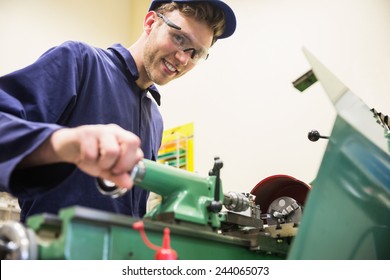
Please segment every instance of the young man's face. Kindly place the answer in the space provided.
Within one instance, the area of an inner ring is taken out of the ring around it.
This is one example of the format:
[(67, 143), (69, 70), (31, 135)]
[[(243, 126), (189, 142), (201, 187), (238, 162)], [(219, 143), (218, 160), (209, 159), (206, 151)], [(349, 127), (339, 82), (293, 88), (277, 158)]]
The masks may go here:
[(150, 80), (159, 85), (163, 85), (183, 75), (192, 69), (199, 62), (207, 58), (208, 50), (211, 45), (213, 37), (212, 30), (203, 22), (199, 22), (191, 18), (182, 16), (177, 9), (162, 16), (155, 15), (156, 21), (152, 30), (149, 35), (144, 51), (144, 63), (145, 69)]

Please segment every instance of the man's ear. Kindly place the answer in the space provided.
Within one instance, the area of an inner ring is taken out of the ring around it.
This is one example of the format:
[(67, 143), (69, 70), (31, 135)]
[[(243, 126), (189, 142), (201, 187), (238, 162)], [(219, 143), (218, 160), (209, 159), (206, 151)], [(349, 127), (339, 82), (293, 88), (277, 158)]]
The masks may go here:
[(146, 15), (144, 21), (144, 31), (149, 35), (151, 31), (153, 28), (153, 24), (156, 23), (156, 22), (158, 18), (156, 14), (157, 13), (153, 11), (149, 11)]

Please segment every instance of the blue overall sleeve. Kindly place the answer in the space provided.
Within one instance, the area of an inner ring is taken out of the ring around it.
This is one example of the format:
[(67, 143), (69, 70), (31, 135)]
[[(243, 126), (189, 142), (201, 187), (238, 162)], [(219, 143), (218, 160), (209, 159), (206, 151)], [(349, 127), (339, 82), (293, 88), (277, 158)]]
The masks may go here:
[[(59, 47), (53, 48), (44, 53), (36, 62), (27, 67), (4, 76), (0, 78), (0, 190), (19, 196), (29, 196), (53, 185), (55, 181), (63, 179), (57, 176), (50, 178), (49, 166), (33, 169), (34, 174), (43, 172), (49, 176), (41, 177), (39, 189), (34, 189), (34, 180), (29, 181), (28, 172), (15, 169), (19, 162), (34, 150), (56, 130), (62, 127), (61, 123), (65, 120), (76, 100), (79, 81), (80, 65), (77, 59), (79, 50), (64, 43)], [(31, 188), (18, 189), (20, 178), (23, 178), (23, 186), (31, 184)], [(58, 164), (50, 167), (57, 168)], [(67, 165), (68, 170), (71, 165)]]

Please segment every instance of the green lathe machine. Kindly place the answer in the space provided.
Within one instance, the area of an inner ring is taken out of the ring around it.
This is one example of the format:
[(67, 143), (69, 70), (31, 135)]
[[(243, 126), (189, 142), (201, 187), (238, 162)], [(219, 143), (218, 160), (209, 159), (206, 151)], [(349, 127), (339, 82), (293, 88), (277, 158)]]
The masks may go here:
[[(223, 165), (219, 158), (215, 158), (214, 165), (208, 176), (203, 177), (197, 174), (147, 160), (142, 160), (132, 172), (132, 176), (138, 186), (161, 195), (162, 201), (141, 220), (142, 228), (139, 219), (76, 206), (64, 209), (57, 216), (45, 214), (33, 216), (23, 225), (17, 222), (8, 221), (0, 227), (0, 259), (53, 259), (94, 260), (105, 259), (128, 260), (154, 259), (161, 243), (164, 249), (173, 251), (180, 260), (227, 259), (377, 259), (390, 259), (390, 132), (388, 116), (368, 107), (308, 52), (304, 51), (313, 69), (292, 84), (301, 92), (318, 80), (323, 86), (336, 110), (337, 115), (331, 135), (325, 137), (316, 132), (309, 133), (309, 139), (315, 141), (320, 138), (328, 138), (329, 142), (316, 178), (310, 185), (287, 175), (276, 175), (263, 179), (248, 193), (224, 193), (219, 172)], [(119, 196), (124, 191), (103, 180), (97, 179), (97, 186), (104, 195)], [(153, 247), (147, 243), (158, 244)]]

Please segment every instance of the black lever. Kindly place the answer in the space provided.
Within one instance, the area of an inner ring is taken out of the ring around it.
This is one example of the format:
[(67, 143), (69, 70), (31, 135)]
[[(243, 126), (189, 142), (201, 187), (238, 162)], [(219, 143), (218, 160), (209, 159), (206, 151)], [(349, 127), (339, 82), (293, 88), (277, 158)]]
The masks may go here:
[(220, 197), (220, 191), (221, 193), (220, 186), (220, 170), (223, 166), (223, 162), (221, 161), (219, 157), (215, 157), (214, 160), (214, 164), (213, 169), (209, 171), (209, 175), (212, 176), (216, 176), (215, 188), (214, 199), (208, 207), (209, 212), (217, 213), (221, 211), (222, 209), (222, 202), (219, 201)]
[(319, 140), (320, 138), (325, 139), (329, 139), (329, 137), (327, 136), (321, 136), (319, 132), (316, 130), (311, 130), (308, 134), (308, 138), (309, 140), (314, 142)]

